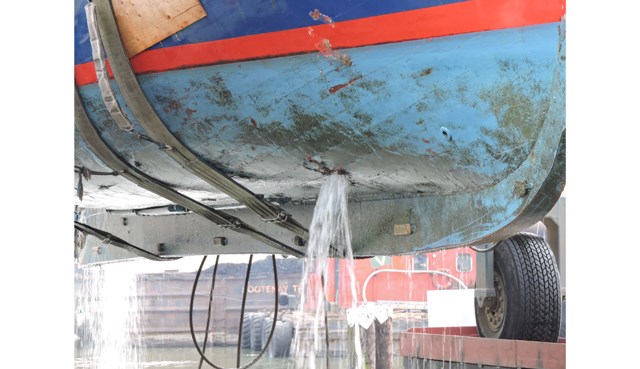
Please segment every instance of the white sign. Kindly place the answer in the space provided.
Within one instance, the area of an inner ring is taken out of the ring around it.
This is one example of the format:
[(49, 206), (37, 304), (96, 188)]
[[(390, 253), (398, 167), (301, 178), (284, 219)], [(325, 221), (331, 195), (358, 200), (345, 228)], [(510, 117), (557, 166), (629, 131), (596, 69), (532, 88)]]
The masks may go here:
[(474, 302), (474, 289), (461, 289), (457, 290), (427, 290), (428, 327), (461, 327), (476, 326)]

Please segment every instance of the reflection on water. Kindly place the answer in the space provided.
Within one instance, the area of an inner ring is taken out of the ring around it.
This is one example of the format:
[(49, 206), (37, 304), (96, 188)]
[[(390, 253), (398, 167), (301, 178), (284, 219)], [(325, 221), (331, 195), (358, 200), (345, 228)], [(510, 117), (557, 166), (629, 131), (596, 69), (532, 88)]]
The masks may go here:
[[(197, 368), (199, 363), (199, 356), (195, 348), (189, 347), (182, 348), (146, 348), (139, 357), (136, 367), (142, 369), (162, 369)], [(220, 365), (226, 368), (235, 368), (236, 351), (235, 347), (214, 347), (212, 348), (207, 348), (207, 356), (212, 362)], [(285, 368), (290, 369), (294, 368), (295, 362), (295, 358), (271, 358), (265, 355), (251, 368), (256, 369), (268, 369)], [(75, 368), (99, 368), (98, 363), (91, 360), (90, 356), (85, 354), (81, 348), (76, 351), (75, 364)], [(335, 358), (331, 357), (329, 363), (331, 368), (339, 369), (348, 368), (345, 362), (344, 358)], [(255, 352), (246, 352), (242, 357), (241, 366), (252, 360), (258, 354)], [(397, 368), (402, 368), (402, 358), (396, 357), (393, 365)], [(317, 359), (317, 366), (324, 365), (325, 358)], [(211, 368), (208, 364), (204, 363), (202, 368)], [(128, 366), (123, 366), (122, 369), (128, 369)]]
[[(145, 349), (141, 356), (137, 366), (138, 368), (151, 369), (185, 368), (197, 368), (200, 360), (198, 352), (193, 347), (186, 347), (182, 348), (149, 348)], [(207, 357), (213, 362), (220, 366), (232, 368), (235, 367), (235, 362), (236, 352), (235, 348), (227, 347), (221, 348), (207, 348)], [(91, 360), (91, 355), (85, 355), (82, 349), (76, 352), (76, 368), (94, 368), (99, 367), (100, 363)], [(281, 367), (287, 366), (287, 360), (276, 358), (271, 359), (265, 358), (251, 368), (262, 369)], [(255, 355), (253, 354), (245, 354), (243, 357), (243, 363), (249, 362)], [(202, 368), (210, 367), (206, 362)]]

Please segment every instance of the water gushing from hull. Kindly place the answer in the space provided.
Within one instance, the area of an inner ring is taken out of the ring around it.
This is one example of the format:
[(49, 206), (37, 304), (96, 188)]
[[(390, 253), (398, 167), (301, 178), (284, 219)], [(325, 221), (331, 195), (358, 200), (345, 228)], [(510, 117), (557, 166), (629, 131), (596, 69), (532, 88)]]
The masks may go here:
[(137, 291), (137, 275), (130, 269), (116, 264), (108, 265), (86, 267), (80, 270), (77, 291), (76, 332), (79, 341), (77, 349), (81, 351), (81, 360), (75, 364), (77, 368), (116, 369), (126, 368), (131, 369), (139, 368), (140, 357), (142, 349), (140, 326), (140, 310), (138, 306)]
[[(326, 281), (330, 278), (329, 273), (330, 255), (339, 255), (344, 257), (351, 296), (351, 307), (357, 307), (357, 291), (347, 205), (349, 182), (347, 176), (335, 174), (328, 177), (320, 190), (310, 228), (310, 235), (301, 286), (300, 301), (297, 313), (296, 336), (294, 340), (295, 364), (297, 369), (315, 369), (317, 364), (316, 360), (323, 351), (325, 355), (329, 355), (329, 337), (324, 333), (327, 322), (328, 306), (326, 292)], [(360, 335), (360, 330), (356, 327), (352, 332), (353, 342), (348, 342), (345, 348), (347, 358), (353, 358), (354, 362), (347, 366), (360, 369), (364, 367)]]

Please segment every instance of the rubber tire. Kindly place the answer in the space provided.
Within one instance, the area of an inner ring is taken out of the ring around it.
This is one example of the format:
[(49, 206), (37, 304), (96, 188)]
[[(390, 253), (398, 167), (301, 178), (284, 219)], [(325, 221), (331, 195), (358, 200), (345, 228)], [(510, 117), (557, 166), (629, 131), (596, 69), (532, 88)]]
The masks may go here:
[(245, 349), (247, 349), (251, 348), (251, 318), (253, 314), (245, 314), (243, 317), (242, 335), (241, 342), (241, 347)]
[(266, 317), (264, 313), (254, 313), (251, 318), (251, 349), (257, 351), (261, 351), (263, 347), (262, 345), (263, 341), (262, 339), (264, 322)]
[[(262, 331), (262, 341), (263, 345), (267, 343), (272, 326), (273, 322), (273, 317), (271, 316), (267, 316), (264, 321)], [(271, 346), (271, 342), (269, 345)]]
[[(477, 326), (480, 336), (494, 338), (549, 342), (557, 342), (560, 330), (561, 316), (561, 293), (559, 273), (555, 259), (549, 247), (542, 238), (532, 234), (521, 233), (499, 243), (494, 250), (494, 272), (503, 278), (506, 297), (504, 308), (503, 319), (499, 327), (492, 329), (484, 309), (479, 306), (477, 298), (475, 301), (475, 309)], [(490, 302), (496, 300), (486, 299)]]
[[(272, 339), (269, 346), (269, 357), (289, 357), (290, 353), (291, 345), (293, 340), (294, 332), (293, 323), (286, 321), (277, 321)], [(267, 332), (267, 338), (268, 336), (268, 330)]]

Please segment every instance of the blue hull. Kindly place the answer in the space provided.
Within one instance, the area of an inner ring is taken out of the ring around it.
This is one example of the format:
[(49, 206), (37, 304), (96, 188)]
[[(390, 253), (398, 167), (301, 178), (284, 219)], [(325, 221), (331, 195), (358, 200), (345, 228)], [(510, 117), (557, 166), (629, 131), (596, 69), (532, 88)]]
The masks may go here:
[[(534, 222), (552, 207), (564, 187), (564, 22), (557, 22), (516, 28), (344, 49), (330, 53), (322, 52), (236, 62), (138, 75), (139, 85), (158, 116), (175, 136), (197, 156), (254, 192), (281, 204), (293, 206), (315, 200), (323, 175), (338, 170), (347, 172), (353, 184), (350, 197), (355, 202), (373, 200), (384, 202), (400, 198), (412, 198), (415, 219), (405, 219), (398, 208), (391, 223), (410, 222), (424, 225), (419, 237), (399, 247), (387, 250), (379, 241), (374, 242), (361, 231), (364, 242), (355, 248), (360, 255), (396, 254), (485, 242), (510, 235)], [(114, 149), (133, 166), (194, 198), (230, 206), (236, 202), (184, 168), (154, 143), (119, 129), (104, 106), (98, 84), (87, 84), (77, 87), (83, 106), (105, 143)], [(118, 176), (95, 177), (83, 184), (83, 198), (77, 206), (102, 209), (131, 209), (168, 204), (165, 198), (154, 195)], [(76, 166), (97, 170), (110, 171), (76, 131)], [(146, 134), (113, 82), (118, 101), (134, 125), (134, 133)], [(76, 55), (77, 63), (86, 62), (86, 43)], [(524, 186), (524, 195), (518, 195), (518, 186)], [(346, 64), (340, 55), (347, 55), (351, 63)], [(445, 217), (436, 221), (432, 214)]]

